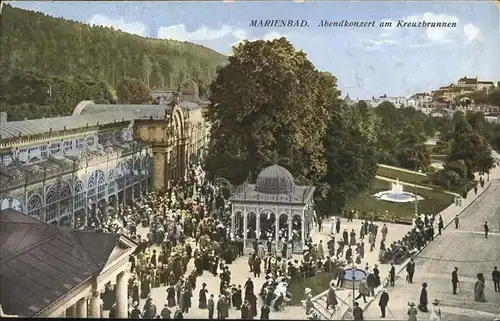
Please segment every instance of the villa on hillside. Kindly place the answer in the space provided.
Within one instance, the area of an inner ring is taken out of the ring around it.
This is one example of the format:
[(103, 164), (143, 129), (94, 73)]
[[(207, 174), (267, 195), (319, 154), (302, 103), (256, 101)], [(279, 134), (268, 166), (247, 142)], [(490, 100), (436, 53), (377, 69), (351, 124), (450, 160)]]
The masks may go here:
[(396, 108), (409, 107), (411, 106), (414, 107), (416, 106), (416, 100), (412, 98), (408, 98), (403, 96), (396, 96), (392, 97), (385, 94), (384, 95), (379, 97), (379, 98), (372, 97), (372, 99), (367, 101), (366, 101), (368, 105), (375, 108), (376, 107), (380, 104), (385, 101), (392, 103)]
[(495, 83), (492, 81), (483, 81), (478, 79), (478, 77), (470, 78), (467, 77), (467, 76), (463, 76), (465, 77), (459, 79), (457, 82), (456, 86), (462, 88), (469, 88), (473, 91), (489, 90), (490, 88), (495, 87)]

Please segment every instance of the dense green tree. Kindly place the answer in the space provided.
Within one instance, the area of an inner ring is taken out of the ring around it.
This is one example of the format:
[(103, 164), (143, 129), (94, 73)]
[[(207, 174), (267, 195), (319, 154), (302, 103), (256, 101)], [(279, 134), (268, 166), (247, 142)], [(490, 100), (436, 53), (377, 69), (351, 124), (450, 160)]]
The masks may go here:
[(410, 147), (406, 147), (398, 150), (396, 157), (397, 159), (398, 165), (404, 168), (412, 170), (419, 170), (425, 172), (427, 171), (431, 163), (430, 156), (427, 147), (423, 144), (417, 144)]
[(151, 103), (152, 98), (149, 89), (145, 83), (138, 79), (132, 78), (124, 78), (117, 88), (117, 93), (120, 103), (125, 104), (140, 104)]
[(451, 147), (451, 151), (448, 159), (450, 162), (458, 160), (463, 160), (467, 167), (469, 174), (477, 172), (486, 173), (493, 167), (493, 159), (491, 155), (491, 149), (485, 139), (476, 132), (474, 130), (468, 122), (467, 122), (464, 117), (455, 124), (454, 138)]
[(377, 165), (376, 152), (374, 145), (376, 139), (375, 130), (376, 119), (373, 110), (366, 109), (366, 104), (359, 103), (355, 106), (349, 107), (344, 105), (335, 113), (328, 127), (324, 141), (324, 145), (327, 161), (327, 173), (324, 179), (325, 184), (318, 188), (316, 203), (318, 212), (323, 215), (340, 214), (349, 200), (355, 197), (369, 186), (376, 174)]
[(438, 171), (431, 175), (431, 180), (434, 184), (443, 186), (449, 190), (453, 190), (458, 192), (462, 192), (469, 182), (467, 166), (463, 160), (457, 160), (453, 161), (449, 161), (445, 162), (444, 168)]
[(284, 38), (271, 41), (244, 42), (233, 48), (233, 54), (229, 59), (229, 64), (219, 69), (216, 78), (210, 87), (210, 105), (204, 115), (211, 125), (209, 148), (205, 164), (209, 177), (222, 176), (237, 184), (243, 182), (249, 174), (254, 178), (263, 167), (271, 164), (274, 151), (279, 155), (279, 163), (290, 170), (298, 181), (304, 183), (318, 182), (326, 173), (327, 167), (322, 141), (328, 124), (336, 107), (340, 102), (335, 78), (329, 74), (318, 72), (303, 52), (295, 50), (292, 44)]
[(0, 96), (1, 100), (0, 111), (6, 111), (8, 115), (9, 120), (17, 120), (71, 115), (77, 104), (83, 100), (92, 100), (99, 104), (116, 103), (116, 94), (114, 89), (103, 80), (96, 80), (86, 76), (49, 76), (37, 71), (14, 71), (5, 69), (1, 79)]

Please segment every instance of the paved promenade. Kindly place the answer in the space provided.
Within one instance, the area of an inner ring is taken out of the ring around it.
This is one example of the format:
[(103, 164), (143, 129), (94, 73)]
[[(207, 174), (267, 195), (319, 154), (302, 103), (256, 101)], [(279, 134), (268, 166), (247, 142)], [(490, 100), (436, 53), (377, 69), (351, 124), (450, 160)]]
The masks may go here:
[[(493, 320), (500, 312), (500, 293), (494, 293), (491, 280), (491, 272), (494, 266), (500, 266), (500, 180), (500, 171), (497, 167), (490, 175), (491, 186), (477, 197), (477, 202), (471, 203), (476, 196), (472, 190), (463, 203), (462, 207), (467, 207), (460, 215), (460, 227), (456, 230), (452, 220), (460, 209), (453, 205), (446, 209), (441, 214), (445, 223), (451, 223), (446, 229), (415, 258), (416, 268), (414, 279), (415, 284), (404, 284), (406, 274), (404, 270), (397, 275), (396, 286), (388, 289), (390, 297), (388, 319), (406, 319), (407, 301), (413, 301), (418, 304), (421, 285), (424, 281), (429, 284), (428, 291), (429, 302), (436, 298), (441, 301), (441, 309), (443, 313), (443, 320), (463, 321), (468, 320), (478, 321), (485, 320)], [(473, 292), (476, 276), (481, 271), (486, 277), (486, 286), (485, 295), (488, 302), (480, 303), (473, 301)], [(380, 319), (380, 314), (377, 297), (368, 307), (365, 311), (365, 320)], [(453, 295), (451, 287), (451, 272), (455, 266), (459, 267), (460, 291), (459, 295)], [(484, 235), (483, 225), (485, 221), (489, 222), (491, 234), (487, 240)], [(428, 320), (428, 314), (420, 313), (417, 320)], [(479, 193), (484, 191), (480, 188)]]
[[(205, 271), (202, 276), (197, 279), (197, 287), (193, 293), (192, 302), (193, 308), (183, 317), (200, 319), (209, 317), (207, 310), (201, 310), (197, 308), (198, 304), (198, 294), (199, 288), (203, 282), (207, 283), (207, 287), (209, 294), (213, 293), (217, 297), (220, 283), (220, 279)], [(244, 257), (238, 259), (229, 265), (232, 273), (231, 278), (231, 284), (240, 284), (243, 286), (249, 275), (248, 261), (248, 257)], [(277, 312), (271, 311), (270, 319), (301, 319), (305, 317), (305, 309), (300, 306), (289, 306), (282, 312)], [(409, 230), (412, 226), (406, 225), (394, 224), (388, 223), (388, 245), (393, 241), (401, 239)], [(330, 234), (330, 220), (323, 223), (322, 232), (319, 232), (318, 227), (315, 227), (312, 235), (313, 241), (317, 243), (321, 240), (325, 243), (324, 248), (327, 252), (326, 244)], [(160, 311), (166, 299), (166, 287), (152, 288), (152, 296), (157, 307)], [(369, 253), (369, 247), (365, 244), (365, 259), (359, 267), (364, 267), (367, 262), (371, 267), (378, 262), (378, 250)], [(357, 220), (347, 223), (345, 219), (341, 219), (341, 234), (345, 227), (349, 230), (354, 229), (359, 235), (359, 230), (361, 226), (362, 220)], [(265, 280), (265, 274), (258, 278), (252, 278), (257, 294)], [(231, 309), (229, 319), (240, 319), (241, 315), (240, 311)], [(387, 265), (379, 264), (382, 276), (387, 275), (389, 270)], [(347, 298), (352, 291), (349, 290), (345, 291), (337, 291), (340, 298)], [(140, 226), (138, 228), (140, 234), (145, 238), (149, 230)], [(193, 260), (191, 260), (188, 265), (187, 271), (189, 272), (194, 269)], [(294, 255), (294, 259), (302, 260), (302, 255)], [(146, 300), (141, 300), (140, 304), (141, 309)], [(326, 283), (324, 288), (325, 290), (330, 286)], [(259, 318), (260, 316), (260, 296), (259, 299)], [(336, 239), (337, 241), (341, 236), (337, 234)], [(109, 311), (105, 311), (106, 317)], [(320, 293), (313, 293), (314, 296)]]

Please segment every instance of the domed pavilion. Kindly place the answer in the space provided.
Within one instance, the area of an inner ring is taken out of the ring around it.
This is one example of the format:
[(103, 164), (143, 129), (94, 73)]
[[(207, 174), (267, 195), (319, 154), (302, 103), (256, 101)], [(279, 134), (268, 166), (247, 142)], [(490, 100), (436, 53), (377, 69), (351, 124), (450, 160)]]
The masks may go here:
[(274, 246), (279, 254), (286, 241), (289, 251), (291, 245), (293, 252), (301, 252), (304, 244), (304, 240), (308, 237), (312, 228), (314, 212), (313, 207), (313, 194), (316, 187), (310, 186), (300, 186), (295, 184), (294, 178), (288, 170), (275, 164), (263, 169), (259, 174), (254, 184), (246, 184), (229, 199), (232, 205), (231, 228), (233, 235), (238, 235), (243, 238), (246, 250), (252, 250), (256, 241), (266, 245), (270, 241), (273, 248)]

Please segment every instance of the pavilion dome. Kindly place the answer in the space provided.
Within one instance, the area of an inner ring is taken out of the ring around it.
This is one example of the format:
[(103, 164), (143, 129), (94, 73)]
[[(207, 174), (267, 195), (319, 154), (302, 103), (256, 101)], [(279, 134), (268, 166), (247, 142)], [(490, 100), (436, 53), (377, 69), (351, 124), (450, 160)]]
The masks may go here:
[(257, 178), (255, 186), (255, 190), (260, 193), (269, 194), (289, 194), (293, 192), (295, 188), (294, 178), (290, 172), (286, 169), (278, 165), (273, 165), (263, 169), (259, 174)]

